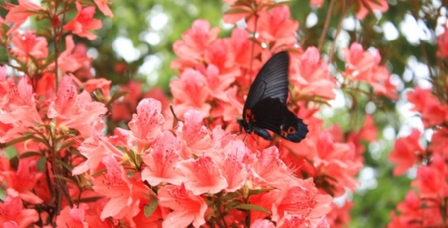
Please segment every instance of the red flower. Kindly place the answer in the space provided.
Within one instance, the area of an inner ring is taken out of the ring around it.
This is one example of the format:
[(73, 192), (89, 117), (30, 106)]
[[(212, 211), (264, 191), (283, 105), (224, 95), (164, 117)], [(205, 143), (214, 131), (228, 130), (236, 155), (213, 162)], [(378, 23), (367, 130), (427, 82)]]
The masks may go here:
[(35, 222), (39, 220), (39, 216), (36, 210), (32, 209), (27, 209), (23, 208), (23, 202), (19, 197), (13, 196), (8, 195), (0, 204), (0, 223), (4, 227), (10, 228), (15, 227), (28, 227)]
[(115, 17), (114, 16), (110, 9), (108, 5), (109, 4), (108, 0), (94, 0), (95, 3), (101, 12), (105, 15), (111, 18)]
[(37, 11), (41, 9), (41, 7), (33, 3), (28, 0), (19, 0), (17, 6), (9, 3), (6, 4), (6, 9), (9, 10), (9, 11), (5, 18), (5, 23), (14, 23), (14, 24), (10, 29), (7, 34), (8, 35), (12, 33), (20, 27), (30, 16), (34, 15)]
[[(357, 4), (359, 7), (359, 9), (356, 15), (357, 18), (362, 20), (363, 19), (364, 19), (367, 14), (372, 10), (378, 10), (381, 12), (386, 12), (388, 9), (388, 4), (387, 0), (357, 0)], [(367, 5), (368, 7), (365, 6)]]
[(183, 184), (180, 186), (168, 185), (163, 187), (159, 189), (158, 194), (159, 204), (164, 207), (169, 207), (174, 211), (170, 212), (163, 222), (163, 227), (186, 227), (192, 223), (194, 227), (198, 227), (206, 223), (205, 222), (204, 215), (207, 209), (206, 201), (199, 196), (194, 195), (191, 191), (187, 190)]
[(211, 107), (206, 101), (209, 96), (209, 92), (207, 82), (204, 76), (198, 71), (189, 68), (184, 71), (180, 77), (180, 79), (171, 81), (170, 86), (173, 97), (174, 108), (177, 115), (182, 115), (191, 107), (195, 108), (199, 110), (203, 116), (208, 117)]
[(48, 46), (47, 40), (43, 37), (36, 37), (35, 32), (28, 30), (24, 32), (23, 36), (19, 33), (14, 34), (11, 41), (14, 46), (11, 50), (11, 53), (16, 56), (20, 59), (24, 60), (28, 60), (30, 55), (37, 59), (45, 59), (48, 55), (48, 50), (47, 46)]
[[(275, 47), (288, 46), (294, 45), (297, 41), (294, 33), (298, 30), (299, 26), (298, 22), (290, 18), (290, 14), (289, 7), (284, 5), (278, 7), (274, 7), (270, 13), (264, 8), (259, 13), (259, 24), (257, 27), (258, 31), (257, 31), (260, 35), (259, 40), (268, 44), (269, 44), (271, 49), (275, 49)], [(248, 22), (248, 29), (251, 31), (255, 31), (255, 21), (254, 23), (255, 18), (252, 17)]]
[(209, 156), (203, 156), (198, 159), (190, 159), (182, 161), (177, 168), (177, 172), (181, 173), (186, 179), (185, 188), (190, 191), (195, 195), (199, 195), (205, 193), (217, 193), (224, 189), (228, 187), (228, 183), (222, 174), (222, 171), (217, 165)]
[[(197, 20), (193, 22), (192, 28), (188, 30), (182, 34), (182, 40), (176, 41), (173, 45), (173, 50), (177, 56), (178, 56), (182, 59), (195, 60), (203, 60), (204, 56), (206, 50), (217, 38), (219, 32), (219, 28), (210, 29), (210, 25), (208, 21), (204, 20)], [(171, 67), (176, 67), (178, 62), (179, 61), (174, 61), (171, 65)]]
[(168, 131), (164, 131), (156, 138), (150, 149), (146, 153), (142, 155), (143, 162), (147, 165), (144, 169), (142, 173), (142, 179), (148, 182), (150, 185), (155, 186), (165, 182), (178, 185), (182, 183), (185, 179), (176, 170), (176, 166), (180, 160), (180, 157), (178, 153), (180, 149), (180, 142), (172, 133)]
[(102, 27), (102, 23), (101, 20), (95, 19), (93, 17), (95, 13), (95, 7), (91, 6), (87, 7), (83, 9), (81, 4), (79, 2), (75, 2), (78, 13), (75, 18), (64, 26), (63, 29), (71, 31), (81, 37), (84, 37), (90, 40), (94, 40), (97, 36), (91, 33), (90, 30), (94, 30), (98, 29)]
[(404, 174), (407, 170), (419, 161), (421, 161), (419, 157), (424, 155), (425, 153), (424, 149), (420, 146), (419, 141), (421, 133), (417, 129), (413, 129), (410, 135), (406, 137), (402, 138), (396, 140), (394, 147), (394, 151), (391, 152), (389, 156), (389, 160), (397, 165), (394, 170), (394, 175), (400, 175)]

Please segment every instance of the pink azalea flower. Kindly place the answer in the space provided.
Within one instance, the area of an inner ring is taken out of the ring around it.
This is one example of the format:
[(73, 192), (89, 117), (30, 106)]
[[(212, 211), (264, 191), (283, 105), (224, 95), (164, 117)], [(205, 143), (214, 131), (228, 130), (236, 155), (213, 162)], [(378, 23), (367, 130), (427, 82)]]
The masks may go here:
[[(373, 10), (377, 10), (381, 12), (386, 12), (388, 9), (388, 4), (387, 0), (357, 0), (359, 5), (359, 10), (356, 15), (357, 18), (363, 20), (369, 12), (369, 8)], [(369, 7), (368, 9), (365, 5), (368, 5)]]
[(209, 94), (215, 98), (225, 101), (226, 101), (228, 100), (228, 96), (226, 92), (230, 85), (234, 82), (235, 78), (228, 75), (220, 75), (219, 70), (215, 65), (211, 64), (207, 66), (207, 68), (205, 73), (204, 74), (207, 80)]
[(279, 153), (277, 147), (273, 146), (263, 150), (261, 153), (257, 154), (257, 160), (251, 168), (255, 186), (266, 187), (286, 188), (291, 180), (291, 173), (282, 160), (279, 159)]
[(23, 208), (23, 204), (22, 200), (18, 197), (8, 195), (3, 201), (0, 205), (0, 223), (5, 227), (28, 227), (34, 222), (39, 221), (39, 216), (36, 210), (32, 209), (27, 209)]
[(78, 148), (81, 154), (87, 158), (87, 160), (75, 167), (72, 171), (73, 175), (79, 175), (84, 173), (88, 171), (91, 173), (97, 172), (98, 168), (101, 163), (103, 158), (109, 155), (112, 155), (117, 158), (123, 158), (123, 153), (110, 142), (108, 138), (98, 135), (100, 132), (95, 133), (90, 137), (83, 141), (83, 142)]
[(245, 183), (248, 176), (248, 172), (246, 166), (245, 161), (248, 151), (243, 142), (238, 140), (231, 143), (229, 143), (224, 153), (225, 157), (224, 156), (224, 161), (221, 167), (222, 173), (228, 184), (227, 191), (232, 192), (237, 190), (241, 188)]
[(89, 80), (83, 83), (87, 92), (91, 93), (95, 90), (100, 88), (103, 98), (107, 100), (110, 99), (110, 93), (111, 81), (104, 78), (92, 78), (94, 79), (89, 79)]
[(86, 55), (86, 52), (80, 52), (80, 49), (75, 46), (75, 44), (71, 35), (65, 37), (66, 45), (66, 50), (61, 53), (58, 59), (59, 63), (57, 64), (61, 71), (68, 73), (70, 72), (74, 72), (81, 68), (84, 64), (88, 63), (88, 65), (91, 61), (91, 58)]
[(217, 193), (224, 189), (228, 187), (228, 183), (222, 174), (222, 170), (218, 166), (209, 156), (203, 156), (196, 160), (194, 159), (189, 159), (181, 162), (177, 168), (177, 172), (182, 174), (187, 180), (185, 183), (185, 188), (190, 191), (195, 195), (199, 195), (205, 193)]
[(397, 139), (394, 145), (394, 150), (389, 155), (389, 160), (397, 165), (394, 169), (394, 175), (402, 175), (410, 168), (419, 161), (419, 157), (425, 154), (424, 149), (420, 146), (419, 141), (421, 134), (417, 129), (413, 129), (410, 135), (406, 137)]
[(185, 179), (179, 173), (175, 172), (175, 165), (180, 161), (180, 157), (178, 151), (180, 148), (180, 144), (178, 140), (172, 133), (168, 131), (164, 131), (157, 137), (155, 141), (152, 145), (148, 152), (142, 155), (143, 162), (147, 165), (143, 170), (142, 175), (142, 180), (147, 181), (150, 185), (155, 186), (165, 182), (178, 185), (182, 183)]
[(313, 95), (318, 96), (326, 100), (335, 99), (335, 94), (333, 90), (336, 88), (336, 83), (333, 77), (330, 76), (329, 72), (329, 68), (327, 64), (321, 60), (319, 51), (314, 47), (309, 47), (303, 54), (299, 56), (291, 52), (291, 69), (291, 83), (295, 85), (300, 93), (308, 95)]
[(210, 133), (207, 128), (203, 124), (203, 116), (197, 111), (193, 109), (189, 109), (184, 115), (185, 122), (180, 124), (176, 131), (177, 136), (181, 139), (182, 147), (179, 153), (183, 159), (187, 159), (192, 157), (192, 154), (203, 155), (198, 153), (210, 148), (210, 141), (211, 143)]
[(430, 164), (426, 166), (422, 166), (418, 167), (417, 174), (417, 178), (410, 185), (419, 189), (419, 196), (423, 199), (439, 199), (444, 198), (448, 196), (448, 185), (444, 179), (448, 173), (448, 169), (446, 166), (445, 159), (439, 154), (434, 154)]
[(181, 116), (191, 107), (195, 108), (199, 110), (203, 116), (208, 117), (211, 107), (206, 101), (209, 97), (209, 92), (207, 82), (205, 77), (198, 71), (188, 68), (181, 75), (180, 79), (171, 81), (170, 85), (171, 91), (173, 95), (173, 101), (176, 114)]
[(259, 219), (255, 220), (251, 225), (250, 228), (275, 228), (275, 225), (270, 221), (266, 219)]
[[(285, 5), (281, 6), (275, 7), (269, 13), (264, 7), (259, 13), (259, 19), (257, 28), (260, 35), (259, 40), (263, 42), (267, 43), (271, 45), (271, 42), (275, 44), (271, 46), (271, 48), (283, 46), (289, 46), (297, 43), (297, 39), (293, 34), (298, 30), (299, 26), (298, 22), (290, 18), (290, 14), (289, 7)], [(253, 32), (255, 24), (254, 22), (255, 18), (252, 17), (248, 22), (248, 29)]]
[(313, 5), (317, 6), (318, 8), (322, 7), (322, 5), (324, 1), (325, 0), (310, 0), (310, 4)]
[(199, 196), (194, 195), (191, 191), (187, 190), (183, 184), (181, 186), (167, 185), (158, 190), (158, 195), (159, 203), (161, 206), (170, 208), (174, 211), (170, 212), (162, 223), (163, 227), (186, 227), (192, 223), (194, 227), (198, 227), (206, 223), (205, 222), (204, 215), (207, 209), (206, 201)]
[(48, 46), (47, 40), (43, 37), (36, 37), (35, 33), (34, 31), (26, 30), (22, 36), (19, 32), (14, 34), (11, 41), (14, 46), (11, 50), (11, 53), (16, 56), (20, 59), (24, 60), (28, 60), (30, 55), (37, 59), (42, 59), (48, 57), (48, 50), (47, 46)]
[(111, 18), (115, 17), (114, 16), (108, 5), (109, 4), (111, 4), (107, 1), (109, 0), (94, 0), (95, 3), (101, 12), (105, 15)]
[(3, 179), (6, 183), (7, 190), (9, 194), (15, 197), (18, 196), (23, 200), (35, 204), (39, 204), (43, 202), (42, 199), (33, 193), (33, 190), (37, 181), (42, 177), (42, 173), (38, 172), (35, 160), (25, 159), (21, 159), (19, 163), (17, 171), (13, 170), (6, 170), (1, 173)]
[(7, 34), (8, 35), (12, 33), (18, 29), (30, 16), (34, 15), (37, 11), (41, 9), (41, 7), (40, 6), (33, 3), (28, 0), (19, 0), (17, 6), (9, 3), (6, 4), (6, 9), (9, 10), (8, 13), (5, 18), (5, 23), (14, 23), (14, 24), (10, 29)]
[(159, 135), (162, 130), (164, 123), (164, 119), (161, 113), (162, 109), (161, 102), (157, 100), (150, 98), (146, 98), (141, 100), (137, 107), (137, 113), (133, 115), (132, 119), (128, 125), (133, 134), (137, 139), (145, 141), (152, 141), (158, 135)]
[(332, 197), (328, 195), (319, 194), (317, 188), (315, 187), (312, 179), (308, 179), (306, 180), (298, 180), (298, 185), (291, 186), (290, 188), (279, 191), (275, 202), (272, 206), (272, 220), (278, 222), (279, 222), (287, 215), (299, 216), (294, 218), (299, 220), (301, 222), (312, 224), (317, 224), (326, 214), (330, 212), (331, 208)]
[[(173, 45), (173, 49), (174, 53), (182, 59), (187, 59), (200, 60), (202, 59), (208, 46), (216, 40), (219, 32), (219, 28), (210, 29), (210, 25), (208, 21), (204, 20), (197, 20), (193, 22), (192, 28), (188, 30), (182, 34), (182, 40), (176, 41)], [(175, 60), (174, 62), (171, 64), (175, 64)]]
[(90, 94), (85, 91), (78, 95), (76, 86), (74, 84), (70, 76), (67, 75), (62, 77), (57, 93), (57, 97), (50, 104), (47, 114), (49, 118), (56, 118), (56, 125), (63, 128), (66, 127), (76, 129), (79, 131), (82, 137), (87, 138), (91, 135), (92, 126), (95, 121), (99, 121), (99, 119), (107, 110), (102, 103), (92, 101)]
[(104, 208), (101, 214), (101, 219), (103, 220), (109, 217), (112, 217), (117, 219), (128, 218), (132, 226), (133, 224), (132, 218), (140, 212), (140, 198), (143, 198), (149, 191), (142, 181), (140, 175), (136, 172), (132, 177), (128, 176), (127, 172), (116, 160), (113, 156), (107, 156), (102, 159), (102, 163), (105, 165), (107, 172), (101, 175), (94, 177), (93, 188), (99, 194), (109, 197), (110, 199)]
[(218, 39), (211, 44), (210, 44), (205, 53), (205, 61), (209, 64), (211, 64), (217, 67), (220, 75), (222, 75), (222, 80), (230, 80), (233, 82), (234, 78), (241, 74), (240, 70), (235, 63), (233, 56), (228, 54), (229, 53), (228, 42), (222, 39)]
[(0, 136), (0, 141), (7, 141), (18, 137), (18, 135), (23, 135), (19, 132), (24, 132), (29, 131), (29, 127), (34, 127), (38, 123), (42, 123), (42, 120), (36, 108), (36, 101), (34, 97), (33, 90), (28, 77), (25, 76), (20, 79), (16, 87), (16, 85), (8, 81), (0, 82), (0, 85), (3, 84), (5, 91), (3, 95), (0, 88), (0, 107), (4, 112), (0, 114), (0, 121), (1, 123), (10, 125), (14, 127), (8, 130), (6, 134)]
[(73, 209), (68, 206), (64, 207), (64, 208), (60, 213), (60, 214), (57, 218), (56, 225), (59, 227), (63, 227), (84, 228), (88, 228), (89, 224), (85, 221), (85, 216), (87, 208), (88, 210), (88, 205), (84, 203), (82, 203), (78, 205), (80, 206), (74, 205)]
[[(252, 50), (252, 46), (253, 42), (249, 38), (249, 33), (246, 29), (236, 28), (232, 30), (231, 37), (225, 41), (229, 42), (228, 43), (228, 48), (232, 51), (229, 51), (228, 55), (234, 55), (230, 58), (234, 59), (234, 64), (243, 68), (250, 69), (251, 61), (254, 69), (261, 69), (261, 63), (257, 59), (253, 59), (251, 51), (247, 50)], [(253, 55), (258, 56), (261, 52), (261, 47), (258, 45), (253, 45), (254, 51)]]
[(81, 37), (84, 37), (90, 40), (94, 40), (97, 36), (91, 33), (90, 30), (94, 30), (98, 29), (102, 27), (102, 23), (101, 20), (95, 19), (93, 17), (95, 13), (95, 7), (91, 6), (87, 7), (83, 9), (81, 4), (79, 2), (75, 2), (78, 13), (75, 18), (71, 21), (64, 25), (63, 29), (71, 31)]

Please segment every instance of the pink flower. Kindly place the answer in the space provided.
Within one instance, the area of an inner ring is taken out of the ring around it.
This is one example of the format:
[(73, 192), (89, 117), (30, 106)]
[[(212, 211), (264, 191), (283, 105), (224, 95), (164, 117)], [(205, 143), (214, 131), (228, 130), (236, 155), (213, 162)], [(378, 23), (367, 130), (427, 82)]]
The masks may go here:
[(318, 8), (322, 7), (322, 5), (324, 1), (325, 0), (310, 0), (310, 4), (313, 5), (317, 6)]
[(91, 33), (90, 30), (94, 30), (98, 29), (102, 27), (102, 23), (101, 20), (95, 19), (93, 17), (95, 13), (95, 7), (91, 6), (87, 7), (83, 9), (81, 4), (79, 2), (75, 2), (78, 13), (75, 18), (71, 21), (64, 25), (63, 29), (71, 31), (81, 37), (84, 37), (90, 40), (94, 40), (97, 36)]
[(151, 186), (155, 186), (165, 182), (178, 185), (182, 183), (185, 179), (180, 174), (176, 172), (176, 164), (180, 161), (180, 157), (178, 151), (180, 148), (180, 144), (178, 140), (172, 133), (168, 131), (164, 131), (156, 138), (150, 149), (146, 153), (142, 155), (143, 162), (147, 165), (143, 170), (142, 175), (142, 180), (147, 181)]
[(221, 166), (222, 173), (228, 184), (226, 191), (233, 192), (241, 188), (245, 183), (248, 176), (248, 171), (246, 167), (245, 160), (248, 152), (249, 152), (242, 141), (238, 140), (231, 143), (229, 143), (226, 147), (224, 154), (224, 161)]
[(114, 16), (109, 7), (108, 4), (111, 4), (107, 1), (109, 0), (94, 0), (95, 3), (101, 12), (105, 15), (111, 18), (115, 17)]
[(199, 196), (194, 195), (191, 191), (187, 190), (183, 184), (181, 186), (167, 185), (158, 190), (158, 195), (159, 203), (161, 206), (170, 208), (174, 211), (170, 212), (163, 222), (163, 227), (186, 227), (193, 222), (193, 227), (198, 227), (206, 223), (205, 222), (204, 215), (207, 209), (206, 201)]
[(270, 221), (266, 219), (259, 219), (255, 220), (251, 225), (250, 228), (275, 228), (275, 225)]
[(218, 166), (210, 157), (206, 156), (202, 156), (197, 159), (189, 159), (181, 162), (177, 168), (177, 172), (182, 174), (187, 180), (185, 183), (185, 188), (190, 191), (195, 195), (199, 195), (205, 193), (217, 193), (224, 189), (228, 187), (228, 183), (222, 174), (222, 170)]
[[(173, 49), (176, 55), (183, 59), (196, 60), (202, 60), (204, 56), (206, 50), (209, 45), (215, 41), (219, 32), (219, 28), (210, 29), (210, 25), (208, 21), (204, 20), (197, 20), (193, 22), (192, 28), (188, 30), (182, 34), (182, 40), (176, 41), (173, 45)], [(172, 62), (172, 67), (176, 66), (176, 61)]]
[(395, 142), (394, 149), (389, 156), (389, 160), (397, 165), (394, 169), (394, 175), (403, 175), (406, 171), (420, 160), (419, 157), (424, 155), (425, 153), (424, 149), (420, 146), (419, 141), (421, 133), (417, 129), (413, 129), (410, 135), (406, 137), (397, 139)]
[(87, 160), (83, 162), (77, 166), (72, 171), (73, 175), (79, 175), (84, 173), (88, 171), (91, 173), (97, 172), (98, 168), (101, 163), (103, 158), (109, 155), (112, 155), (117, 158), (122, 158), (124, 153), (114, 146), (107, 138), (103, 136), (98, 136), (99, 132), (95, 133), (90, 137), (83, 141), (83, 142), (78, 148), (81, 154), (86, 157)]
[(14, 23), (14, 24), (10, 29), (7, 34), (8, 35), (12, 33), (18, 29), (30, 16), (34, 15), (37, 11), (41, 9), (41, 7), (33, 3), (28, 0), (19, 0), (17, 6), (9, 3), (6, 4), (6, 9), (9, 10), (9, 11), (5, 18), (5, 23)]
[[(317, 188), (315, 187), (312, 179), (305, 180), (300, 180), (297, 185), (280, 191), (275, 202), (272, 206), (272, 221), (281, 222), (285, 215), (299, 216), (291, 219), (299, 219), (301, 223), (318, 224), (325, 215), (330, 212), (331, 208), (332, 197), (328, 195), (319, 194)], [(298, 224), (296, 220), (295, 224)]]
[(18, 197), (8, 195), (3, 201), (0, 205), (0, 223), (5, 227), (28, 227), (40, 219), (39, 218), (37, 211), (33, 209), (27, 209), (23, 208), (23, 204), (22, 200)]
[(35, 204), (39, 204), (44, 201), (39, 197), (33, 193), (37, 181), (41, 178), (43, 174), (38, 172), (35, 160), (25, 159), (21, 159), (19, 163), (17, 171), (13, 170), (8, 170), (1, 172), (3, 179), (6, 183), (7, 191), (11, 196), (18, 197), (27, 202)]
[(59, 65), (61, 71), (66, 72), (64, 73), (74, 72), (81, 68), (82, 66), (86, 64), (90, 64), (91, 60), (91, 58), (86, 55), (86, 52), (81, 52), (80, 48), (79, 47), (80, 43), (76, 47), (71, 35), (65, 37), (66, 45), (66, 50), (61, 53), (58, 59), (59, 62), (58, 67)]
[(335, 98), (335, 94), (332, 90), (336, 88), (336, 83), (334, 79), (330, 76), (329, 72), (329, 68), (327, 64), (321, 60), (319, 51), (314, 47), (309, 47), (303, 54), (299, 56), (291, 52), (291, 83), (295, 85), (300, 93), (306, 95), (311, 95), (318, 96), (326, 100), (330, 100)]
[(131, 218), (138, 214), (140, 210), (140, 198), (143, 198), (147, 194), (149, 190), (143, 183), (139, 174), (135, 172), (131, 177), (116, 160), (113, 156), (107, 156), (102, 159), (102, 163), (105, 165), (107, 172), (95, 177), (93, 187), (96, 192), (111, 198), (105, 206), (101, 214), (101, 219), (103, 220), (109, 217), (112, 217), (117, 219), (128, 218), (132, 226), (133, 222)]
[(106, 100), (108, 100), (112, 97), (110, 97), (110, 93), (111, 81), (104, 78), (92, 78), (94, 79), (89, 79), (89, 80), (83, 83), (87, 92), (92, 93), (96, 90), (99, 89), (101, 92), (102, 98)]
[(30, 55), (37, 59), (45, 59), (48, 55), (48, 50), (47, 46), (48, 46), (47, 40), (43, 37), (36, 37), (35, 32), (28, 30), (24, 32), (23, 36), (19, 33), (14, 34), (11, 41), (14, 46), (11, 50), (11, 53), (16, 56), (20, 59), (25, 60), (29, 60), (29, 55)]
[(283, 188), (289, 185), (289, 183), (291, 180), (291, 172), (279, 157), (279, 153), (277, 147), (273, 146), (263, 150), (263, 151), (257, 154), (257, 159), (251, 167), (252, 174), (254, 179), (253, 181), (255, 186), (266, 187), (270, 187)]
[(182, 115), (186, 112), (188, 108), (192, 107), (199, 110), (203, 116), (208, 117), (211, 106), (206, 102), (209, 96), (209, 92), (207, 82), (204, 76), (198, 71), (188, 68), (181, 75), (180, 79), (171, 81), (170, 85), (171, 91), (173, 95), (173, 100), (176, 115)]
[(89, 227), (89, 225), (85, 220), (85, 216), (87, 208), (88, 210), (88, 205), (84, 203), (82, 203), (78, 205), (80, 206), (74, 205), (73, 209), (68, 206), (67, 206), (61, 211), (59, 216), (57, 218), (56, 225), (59, 227), (66, 227), (81, 228), (85, 228)]
[(152, 141), (158, 135), (159, 135), (162, 130), (164, 123), (164, 119), (162, 113), (161, 115), (162, 107), (160, 101), (150, 98), (146, 98), (141, 100), (137, 107), (137, 114), (133, 114), (132, 120), (128, 124), (130, 129), (133, 133), (136, 138), (143, 141)]
[(387, 0), (357, 0), (355, 4), (359, 5), (359, 9), (356, 15), (357, 18), (362, 20), (363, 19), (364, 19), (367, 14), (372, 10), (377, 10), (381, 12), (386, 12), (388, 9), (388, 4)]
[(210, 148), (210, 141), (211, 143), (210, 133), (207, 128), (203, 124), (203, 116), (197, 111), (193, 109), (189, 109), (184, 115), (185, 122), (183, 123), (181, 122), (178, 127), (176, 133), (179, 138), (182, 139), (182, 147), (179, 155), (184, 159), (192, 158), (192, 154), (203, 155), (198, 153)]
[(70, 76), (67, 75), (62, 77), (57, 93), (56, 99), (51, 102), (47, 114), (49, 118), (55, 118), (57, 126), (64, 128), (64, 127), (76, 129), (79, 131), (82, 137), (86, 138), (90, 136), (93, 123), (100, 120), (99, 119), (107, 110), (102, 103), (92, 101), (90, 94), (85, 91), (78, 95), (76, 86), (74, 84)]
[[(281, 5), (283, 6), (274, 7), (270, 13), (264, 7), (259, 13), (259, 24), (257, 28), (260, 35), (260, 41), (268, 43), (273, 43), (271, 48), (292, 45), (297, 42), (296, 36), (293, 34), (298, 30), (299, 26), (298, 22), (290, 18), (290, 14), (289, 7), (285, 5)], [(248, 29), (254, 32), (255, 28), (254, 22), (255, 18), (252, 17), (248, 22)]]

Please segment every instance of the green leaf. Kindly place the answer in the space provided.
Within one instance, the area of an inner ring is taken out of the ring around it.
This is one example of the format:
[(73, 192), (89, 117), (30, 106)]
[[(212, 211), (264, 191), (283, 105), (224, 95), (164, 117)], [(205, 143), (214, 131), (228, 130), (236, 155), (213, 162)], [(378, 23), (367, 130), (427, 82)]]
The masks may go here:
[(36, 151), (29, 151), (27, 152), (26, 152), (20, 155), (20, 157), (21, 159), (35, 156), (42, 156), (42, 154)]
[(3, 201), (4, 201), (5, 197), (6, 199), (7, 194), (5, 189), (4, 188), (0, 188), (0, 200)]
[(265, 188), (261, 189), (250, 189), (248, 193), (248, 196), (261, 194), (261, 193), (273, 190), (275, 188)]
[(10, 161), (13, 158), (18, 156), (18, 154), (15, 147), (13, 146), (9, 146), (5, 149), (5, 153), (6, 159), (7, 157)]
[(34, 137), (32, 136), (34, 135), (28, 135), (26, 136), (17, 138), (7, 142), (8, 143), (2, 144), (1, 143), (0, 148), (4, 148), (15, 144), (21, 142), (28, 140)]
[(106, 107), (110, 105), (113, 102), (121, 97), (122, 97), (128, 94), (130, 92), (126, 91), (122, 91), (118, 92), (113, 95), (112, 96), (110, 100), (105, 104)]
[(42, 156), (42, 157), (38, 159), (37, 164), (36, 163), (39, 172), (43, 173), (45, 170), (46, 163), (47, 159), (45, 156)]
[(223, 198), (224, 201), (226, 201), (242, 197), (242, 194), (238, 192), (233, 192), (226, 194)]
[(144, 207), (144, 214), (146, 218), (150, 217), (154, 212), (157, 209), (158, 205), (158, 199), (156, 198), (152, 198)]
[(250, 210), (262, 212), (270, 214), (270, 211), (260, 206), (251, 204), (242, 204), (237, 206), (234, 208), (246, 210)]

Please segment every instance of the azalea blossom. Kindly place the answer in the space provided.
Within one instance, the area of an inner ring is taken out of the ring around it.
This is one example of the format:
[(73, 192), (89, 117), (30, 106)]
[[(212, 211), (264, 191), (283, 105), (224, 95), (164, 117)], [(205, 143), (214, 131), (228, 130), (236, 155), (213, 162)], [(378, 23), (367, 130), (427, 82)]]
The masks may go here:
[(94, 40), (97, 36), (91, 33), (90, 30), (94, 30), (98, 29), (102, 27), (102, 23), (101, 20), (95, 19), (93, 18), (95, 11), (95, 7), (91, 6), (84, 8), (82, 6), (79, 2), (75, 2), (78, 13), (74, 19), (65, 25), (64, 26), (63, 28), (70, 31), (79, 36), (84, 37), (90, 40)]

